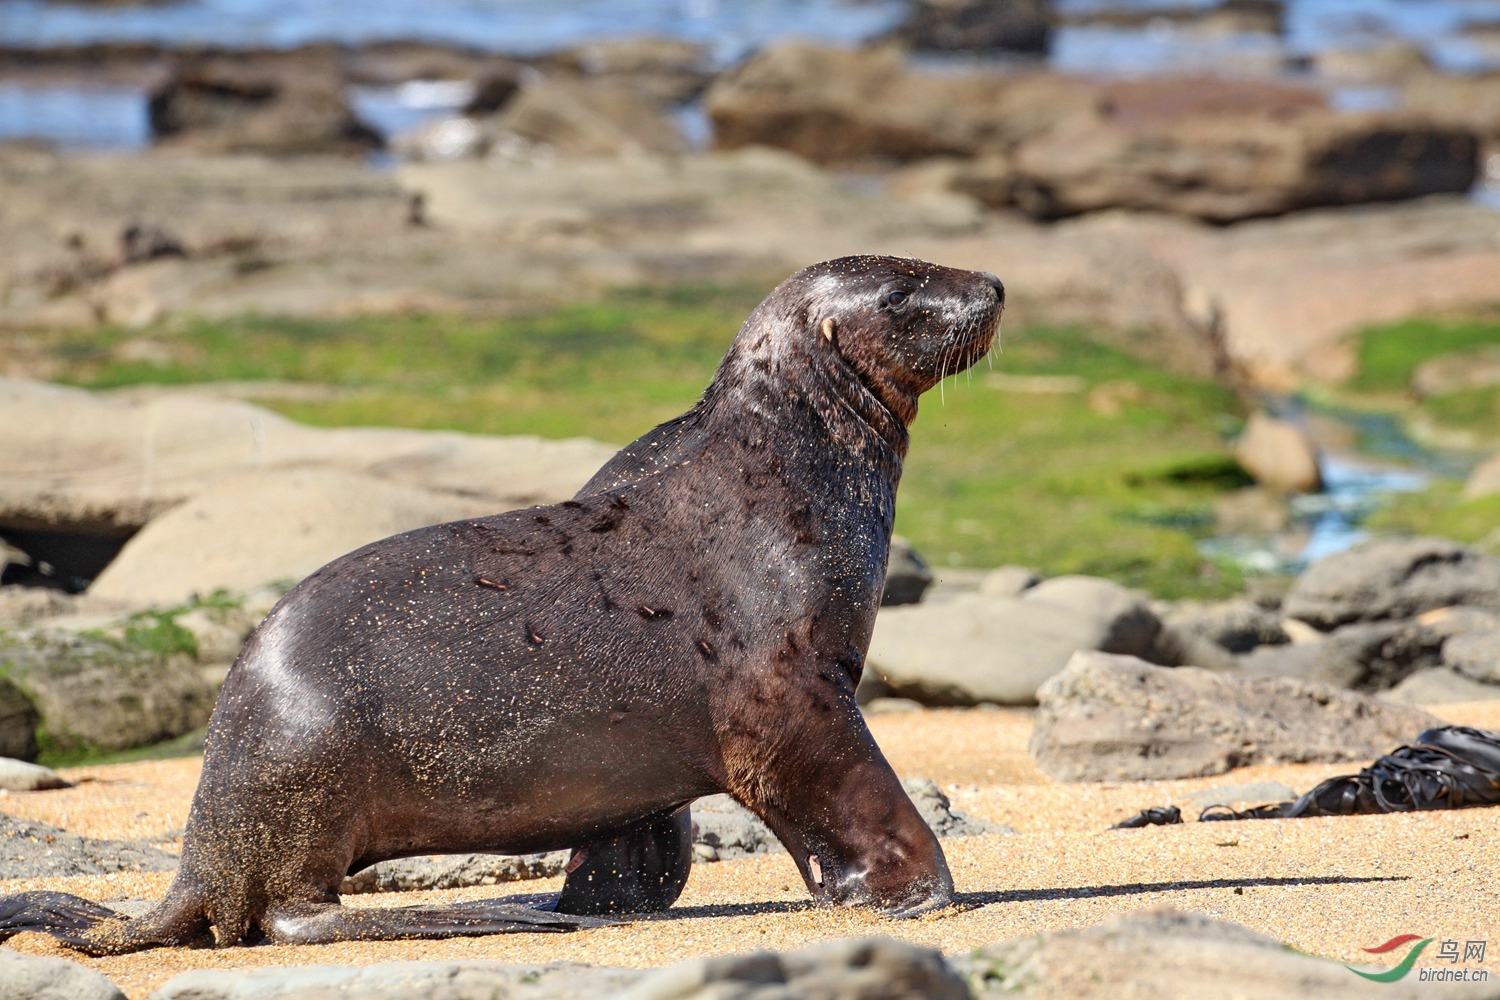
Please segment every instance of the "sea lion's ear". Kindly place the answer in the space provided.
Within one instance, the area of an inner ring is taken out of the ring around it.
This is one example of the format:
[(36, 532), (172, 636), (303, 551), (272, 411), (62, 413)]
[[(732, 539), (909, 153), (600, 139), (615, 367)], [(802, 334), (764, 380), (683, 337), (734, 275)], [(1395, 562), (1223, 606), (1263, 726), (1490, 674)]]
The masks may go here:
[(833, 318), (825, 318), (820, 325), (821, 332), (825, 340), (831, 344), (834, 342), (836, 326)]

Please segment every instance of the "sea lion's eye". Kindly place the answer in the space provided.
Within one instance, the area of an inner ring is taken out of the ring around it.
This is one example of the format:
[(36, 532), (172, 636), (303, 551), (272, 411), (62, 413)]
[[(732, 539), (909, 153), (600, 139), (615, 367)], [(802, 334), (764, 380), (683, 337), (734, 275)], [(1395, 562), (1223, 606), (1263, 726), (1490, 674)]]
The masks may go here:
[(887, 294), (886, 301), (889, 306), (899, 306), (905, 302), (909, 297), (907, 292), (898, 289)]

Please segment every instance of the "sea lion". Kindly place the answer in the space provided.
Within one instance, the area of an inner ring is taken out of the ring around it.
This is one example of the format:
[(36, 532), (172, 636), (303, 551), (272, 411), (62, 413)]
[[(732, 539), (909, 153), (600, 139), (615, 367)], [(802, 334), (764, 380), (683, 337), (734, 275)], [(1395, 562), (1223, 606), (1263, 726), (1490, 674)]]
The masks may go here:
[[(997, 331), (1005, 293), (998, 277), (901, 258), (859, 256), (816, 264), (791, 276), (751, 313), (695, 407), (624, 448), (569, 502), (418, 529), (368, 545), (321, 568), (286, 594), (251, 637), (230, 671), (212, 717), (178, 872), (165, 900), (131, 921), (81, 898), (41, 892), (0, 901), (0, 935), (40, 929), (91, 953), (264, 938), (281, 944), (566, 929), (598, 922), (591, 914), (665, 909), (678, 897), (690, 869), (687, 804), (724, 790), (759, 815), (784, 843), (815, 899), (913, 916), (949, 904), (954, 890), (942, 851), (868, 732), (854, 699), (882, 588), (898, 484), (919, 394), (987, 354)], [(337, 894), (344, 875), (386, 858), (452, 852), (519, 853), (574, 848), (562, 894), (405, 909), (343, 908)]]

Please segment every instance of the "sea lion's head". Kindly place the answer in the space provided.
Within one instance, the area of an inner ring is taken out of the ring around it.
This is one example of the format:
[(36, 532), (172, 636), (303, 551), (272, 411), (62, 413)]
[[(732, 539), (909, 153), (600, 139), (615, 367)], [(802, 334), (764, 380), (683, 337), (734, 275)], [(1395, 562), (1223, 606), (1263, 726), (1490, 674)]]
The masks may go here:
[(867, 393), (904, 428), (916, 415), (918, 397), (947, 376), (965, 370), (988, 352), (996, 337), (1004, 299), (1003, 284), (994, 274), (951, 268), (911, 258), (853, 255), (812, 265), (787, 278), (757, 309), (741, 334), (742, 360), (770, 362), (783, 373), (797, 368), (830, 381), (841, 398)]

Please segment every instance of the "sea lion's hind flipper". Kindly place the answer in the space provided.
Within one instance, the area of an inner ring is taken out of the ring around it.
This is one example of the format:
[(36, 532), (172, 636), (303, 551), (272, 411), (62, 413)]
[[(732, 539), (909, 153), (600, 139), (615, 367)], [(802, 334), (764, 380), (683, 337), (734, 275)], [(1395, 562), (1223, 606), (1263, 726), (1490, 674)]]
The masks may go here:
[(319, 944), (357, 940), (391, 940), (535, 932), (562, 932), (606, 926), (616, 922), (608, 919), (561, 914), (517, 904), (512, 896), (440, 906), (417, 906), (394, 908), (352, 908), (333, 903), (295, 903), (268, 910), (262, 924), (269, 942), (280, 944)]
[(92, 901), (71, 894), (51, 891), (31, 891), (0, 898), (0, 942), (22, 932), (36, 932), (48, 934), (70, 944), (77, 943), (81, 935), (102, 921), (121, 918), (120, 914)]
[(576, 914), (655, 913), (669, 908), (679, 896), (690, 874), (692, 863), (691, 814), (686, 806), (653, 814), (614, 837), (577, 848), (569, 862), (564, 887), (555, 905), (556, 912)]

